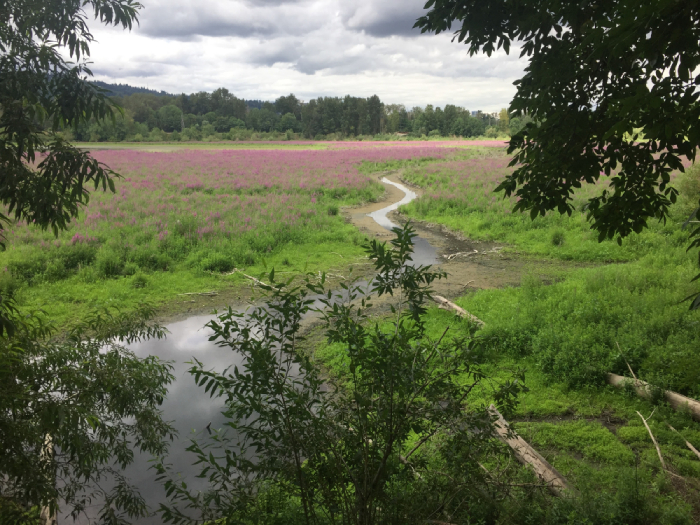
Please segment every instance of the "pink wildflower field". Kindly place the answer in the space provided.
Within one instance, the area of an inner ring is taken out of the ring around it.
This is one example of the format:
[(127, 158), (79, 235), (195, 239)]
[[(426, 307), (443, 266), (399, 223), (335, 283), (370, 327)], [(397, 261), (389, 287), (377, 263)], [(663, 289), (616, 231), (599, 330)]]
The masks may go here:
[[(123, 176), (116, 183), (116, 194), (95, 191), (83, 212), (58, 239), (27, 224), (16, 224), (9, 230), (7, 259), (16, 259), (12, 252), (20, 250), (25, 261), (29, 250), (36, 254), (35, 260), (47, 259), (32, 270), (21, 269), (17, 272), (29, 277), (43, 272), (52, 264), (50, 254), (55, 248), (66, 252), (79, 247), (87, 254), (79, 266), (98, 264), (100, 277), (127, 275), (139, 270), (169, 270), (181, 260), (189, 266), (218, 271), (253, 264), (261, 255), (291, 244), (357, 241), (358, 232), (343, 219), (338, 209), (379, 198), (385, 190), (362, 165), (426, 158), (444, 159), (463, 150), (464, 142), (352, 142), (324, 143), (325, 149), (228, 149), (208, 150), (183, 148), (170, 152), (151, 152), (140, 150), (115, 150), (95, 151), (93, 156)], [(57, 279), (71, 274), (73, 263), (67, 262), (68, 270), (56, 269)], [(491, 146), (503, 146), (495, 140)]]

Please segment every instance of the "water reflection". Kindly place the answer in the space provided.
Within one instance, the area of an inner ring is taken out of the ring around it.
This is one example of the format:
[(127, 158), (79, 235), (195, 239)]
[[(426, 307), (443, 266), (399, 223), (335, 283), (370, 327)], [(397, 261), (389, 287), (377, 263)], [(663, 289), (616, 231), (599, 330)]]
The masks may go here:
[[(206, 427), (211, 421), (211, 429), (221, 428), (225, 420), (221, 412), (223, 405), (221, 400), (213, 398), (195, 383), (194, 379), (188, 372), (191, 365), (187, 363), (195, 357), (203, 363), (205, 367), (221, 371), (228, 366), (239, 364), (238, 356), (228, 348), (219, 347), (207, 340), (213, 333), (206, 325), (215, 316), (196, 316), (167, 326), (170, 333), (166, 339), (147, 341), (131, 345), (130, 349), (140, 357), (154, 355), (165, 361), (171, 361), (174, 367), (173, 374), (176, 380), (170, 385), (167, 397), (162, 406), (164, 417), (171, 422), (180, 435), (171, 445), (168, 459), (176, 472), (181, 472), (192, 489), (204, 488), (206, 482), (193, 477), (198, 471), (192, 464), (194, 457), (185, 451), (192, 436), (204, 437)], [(142, 454), (126, 472), (134, 485), (138, 487), (151, 509), (157, 509), (160, 502), (166, 501), (162, 485), (155, 480), (156, 474), (150, 467), (149, 457)], [(157, 516), (136, 521), (140, 525), (160, 524), (161, 520)]]

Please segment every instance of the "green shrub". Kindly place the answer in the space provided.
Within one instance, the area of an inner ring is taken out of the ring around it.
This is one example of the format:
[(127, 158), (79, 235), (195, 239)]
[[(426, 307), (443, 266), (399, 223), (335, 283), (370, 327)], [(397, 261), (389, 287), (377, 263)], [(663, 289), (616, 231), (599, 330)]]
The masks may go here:
[(87, 266), (80, 269), (77, 274), (77, 278), (82, 282), (86, 284), (91, 284), (95, 283), (100, 280), (100, 276), (97, 270), (94, 266)]
[(124, 266), (124, 262), (121, 256), (114, 249), (106, 248), (102, 248), (97, 255), (95, 264), (98, 275), (103, 278), (107, 278), (116, 277), (123, 274)]
[(337, 216), (339, 212), (339, 207), (336, 205), (331, 205), (327, 207), (327, 212), (329, 216)]
[(241, 266), (251, 266), (256, 264), (256, 259), (255, 254), (250, 251), (248, 251), (236, 257), (236, 262)]
[(147, 286), (148, 282), (148, 278), (141, 272), (136, 272), (131, 279), (131, 286), (134, 288), (143, 288)]
[(44, 277), (47, 281), (51, 282), (58, 281), (64, 279), (68, 276), (68, 272), (62, 259), (53, 259), (47, 263), (45, 272), (44, 273)]
[(0, 271), (0, 296), (5, 297), (13, 297), (20, 286), (21, 283), (13, 276), (9, 270), (5, 269)]
[(132, 262), (128, 262), (124, 264), (123, 269), (121, 273), (125, 276), (132, 276), (136, 274), (139, 270), (139, 266)]
[(229, 272), (233, 270), (235, 266), (232, 258), (221, 254), (214, 254), (202, 261), (202, 269), (206, 271), (218, 272), (219, 273)]
[(81, 267), (87, 266), (94, 263), (98, 249), (93, 244), (81, 243), (63, 245), (58, 248), (56, 252), (55, 257), (62, 260), (64, 265), (67, 270), (76, 270)]
[(564, 243), (565, 239), (565, 235), (563, 230), (555, 230), (552, 234), (552, 239), (551, 237), (552, 245), (557, 246), (562, 246)]
[(172, 264), (172, 259), (166, 254), (151, 246), (140, 246), (132, 252), (130, 258), (139, 268), (154, 271), (168, 271)]
[(31, 254), (22, 252), (19, 258), (9, 260), (7, 267), (10, 272), (17, 278), (27, 283), (31, 284), (36, 277), (44, 273), (46, 266), (46, 257), (44, 253), (37, 251), (32, 251)]

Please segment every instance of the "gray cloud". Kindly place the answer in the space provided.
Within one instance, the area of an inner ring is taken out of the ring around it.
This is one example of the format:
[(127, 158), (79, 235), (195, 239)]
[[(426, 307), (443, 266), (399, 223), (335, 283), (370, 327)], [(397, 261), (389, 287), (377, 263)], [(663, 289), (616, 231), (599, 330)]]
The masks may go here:
[(91, 25), (98, 41), (92, 48), (93, 70), (101, 80), (143, 85), (176, 93), (215, 89), (223, 85), (240, 97), (270, 99), (292, 92), (307, 100), (319, 96), (351, 94), (361, 96), (377, 94), (385, 101), (415, 105), (455, 103), (475, 109), (496, 109), (507, 105), (515, 90), (511, 82), (522, 75), (526, 61), (519, 59), (517, 48), (508, 57), (501, 51), (490, 58), (480, 55), (469, 57), (466, 46), (451, 42), (451, 35), (423, 35), (410, 27), (423, 12), (423, 0), (384, 0), (380, 2), (364, 0), (186, 0), (142, 0), (145, 4), (140, 25), (132, 33)]
[(395, 35), (406, 36), (417, 36), (421, 34), (419, 29), (412, 29), (417, 18), (424, 14), (424, 0), (384, 0), (380, 2), (369, 0), (360, 0), (353, 2), (342, 2), (341, 14), (345, 27), (353, 31), (362, 31), (372, 36), (383, 37)]
[(311, 1), (247, 0), (222, 0), (198, 3), (187, 0), (152, 0), (146, 7), (141, 16), (140, 30), (143, 34), (158, 38), (168, 38), (186, 41), (202, 37), (251, 37), (269, 39), (288, 34), (303, 34), (322, 26), (322, 20), (309, 14), (313, 6)]

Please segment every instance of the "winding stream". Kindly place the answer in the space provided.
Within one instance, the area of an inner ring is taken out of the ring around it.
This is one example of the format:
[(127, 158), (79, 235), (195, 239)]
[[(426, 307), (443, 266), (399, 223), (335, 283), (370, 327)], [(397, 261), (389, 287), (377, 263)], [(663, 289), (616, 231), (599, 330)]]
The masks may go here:
[[(407, 204), (416, 199), (417, 194), (399, 183), (396, 183), (384, 177), (381, 182), (391, 185), (402, 191), (405, 195), (401, 200), (374, 212), (367, 214), (378, 224), (389, 231), (399, 225), (392, 222), (388, 217), (389, 213), (396, 210), (402, 205)], [(424, 238), (418, 237), (414, 239), (414, 250), (413, 261), (414, 265), (434, 265), (439, 264), (436, 249)]]
[[(175, 472), (180, 472), (192, 489), (204, 488), (206, 482), (195, 478), (198, 468), (191, 466), (194, 458), (184, 450), (192, 437), (204, 437), (204, 429), (211, 422), (212, 428), (221, 428), (225, 420), (221, 412), (222, 405), (213, 400), (203, 389), (198, 387), (187, 371), (192, 366), (186, 363), (195, 357), (204, 363), (206, 367), (219, 370), (235, 363), (236, 355), (230, 349), (218, 347), (207, 339), (213, 333), (204, 325), (215, 317), (213, 315), (192, 316), (185, 320), (167, 325), (169, 336), (161, 340), (151, 340), (131, 345), (130, 349), (140, 357), (154, 355), (173, 364), (175, 380), (170, 386), (168, 395), (162, 406), (164, 418), (172, 422), (178, 433), (178, 439), (171, 444), (169, 458)], [(165, 493), (160, 483), (155, 480), (156, 474), (150, 467), (149, 457), (138, 454), (136, 460), (126, 473), (145, 499), (151, 509), (157, 509), (159, 502), (165, 501)], [(388, 230), (397, 226), (386, 215), (417, 198), (416, 193), (402, 185), (383, 178), (382, 182), (396, 187), (406, 195), (401, 200), (369, 214), (379, 225)], [(414, 264), (425, 265), (439, 263), (436, 250), (426, 239), (418, 237), (415, 241)], [(137, 520), (138, 525), (161, 524), (159, 516)]]

